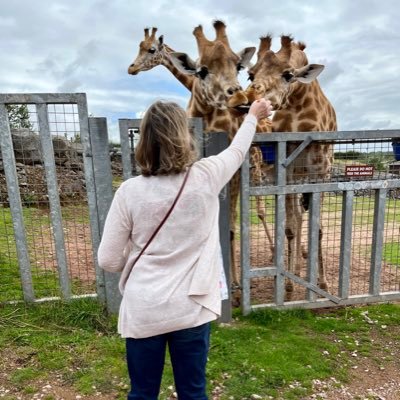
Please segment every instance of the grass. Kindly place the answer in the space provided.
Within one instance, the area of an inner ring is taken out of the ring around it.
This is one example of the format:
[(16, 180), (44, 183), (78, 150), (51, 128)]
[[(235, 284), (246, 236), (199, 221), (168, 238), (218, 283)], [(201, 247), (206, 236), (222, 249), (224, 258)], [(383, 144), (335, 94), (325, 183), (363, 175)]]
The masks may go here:
[[(333, 377), (342, 382), (347, 380), (352, 361), (351, 352), (357, 349), (360, 355), (370, 356), (374, 344), (370, 340), (370, 331), (375, 328), (365, 321), (363, 314), (367, 309), (370, 318), (388, 326), (398, 326), (400, 322), (400, 305), (383, 304), (366, 307), (351, 307), (322, 312), (302, 310), (282, 311), (266, 310), (253, 313), (245, 318), (235, 311), (233, 324), (213, 324), (207, 372), (211, 399), (211, 390), (219, 386), (222, 391), (220, 399), (244, 399), (253, 394), (291, 399), (301, 399), (310, 392), (314, 378), (322, 380)], [(7, 382), (0, 382), (5, 387), (12, 386), (18, 390), (33, 393), (44, 380), (51, 380), (56, 376), (81, 394), (114, 396), (120, 399), (126, 398), (128, 383), (125, 361), (124, 342), (116, 333), (116, 317), (107, 315), (101, 305), (91, 298), (68, 303), (56, 302), (19, 307), (7, 306), (0, 308), (0, 355), (4, 361), (10, 358), (18, 360), (19, 369), (7, 369), (7, 360), (4, 365), (8, 373)], [(173, 383), (170, 363), (167, 358), (162, 388), (162, 398), (166, 398), (171, 392), (170, 387)]]
[(393, 265), (400, 267), (400, 243), (398, 242), (389, 242), (384, 244), (383, 249), (383, 260), (388, 263), (388, 264)]
[[(59, 296), (60, 294), (60, 287), (57, 270), (37, 266), (37, 261), (41, 263), (45, 262), (41, 258), (37, 259), (35, 248), (41, 244), (41, 237), (46, 234), (51, 236), (50, 229), (51, 223), (48, 209), (41, 209), (29, 207), (23, 207), (23, 216), (26, 229), (26, 235), (29, 249), (31, 266), (33, 287), (37, 298)], [(23, 300), (23, 295), (15, 241), (11, 214), (10, 209), (1, 207), (0, 210), (0, 271), (0, 303), (6, 301)], [(89, 224), (89, 215), (87, 205), (71, 206), (62, 207), (62, 216), (64, 221), (73, 221), (79, 224)], [(82, 283), (79, 279), (71, 279), (71, 286), (74, 294), (81, 294), (88, 291), (88, 283)]]

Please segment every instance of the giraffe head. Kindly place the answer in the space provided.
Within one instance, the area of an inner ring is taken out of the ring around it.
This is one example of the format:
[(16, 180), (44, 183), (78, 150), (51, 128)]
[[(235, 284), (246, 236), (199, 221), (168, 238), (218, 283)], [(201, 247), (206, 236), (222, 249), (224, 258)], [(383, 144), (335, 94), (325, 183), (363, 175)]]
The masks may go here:
[(139, 45), (139, 52), (135, 60), (130, 65), (128, 69), (128, 74), (135, 75), (142, 71), (148, 71), (156, 66), (161, 64), (164, 56), (165, 48), (162, 35), (157, 39), (155, 35), (157, 31), (157, 27), (153, 27), (150, 35), (149, 32), (149, 28), (144, 28), (144, 39)]
[(314, 64), (309, 64), (306, 56), (303, 51), (306, 46), (302, 43), (294, 43), (290, 36), (281, 36), (281, 49), (277, 52), (270, 51), (271, 41), (271, 36), (260, 37), (260, 43), (257, 55), (257, 62), (248, 72), (251, 83), (246, 91), (246, 95), (250, 103), (255, 100), (263, 97), (270, 100), (275, 110), (283, 109), (287, 106), (291, 95), (300, 85), (312, 83), (324, 68), (324, 65)]
[[(171, 58), (178, 69), (187, 74), (193, 75), (197, 77), (196, 82), (200, 99), (203, 103), (216, 109), (225, 110), (238, 104), (242, 104), (247, 102), (238, 80), (238, 72), (249, 65), (250, 60), (255, 52), (255, 47), (248, 47), (237, 53), (233, 52), (230, 46), (226, 32), (226, 26), (222, 21), (216, 20), (213, 25), (216, 33), (216, 37), (212, 42), (205, 37), (202, 26), (196, 27), (193, 32), (197, 42), (199, 57), (195, 63), (186, 53), (171, 53)], [(237, 104), (231, 103), (234, 96)], [(238, 96), (238, 93), (242, 93), (242, 97)]]

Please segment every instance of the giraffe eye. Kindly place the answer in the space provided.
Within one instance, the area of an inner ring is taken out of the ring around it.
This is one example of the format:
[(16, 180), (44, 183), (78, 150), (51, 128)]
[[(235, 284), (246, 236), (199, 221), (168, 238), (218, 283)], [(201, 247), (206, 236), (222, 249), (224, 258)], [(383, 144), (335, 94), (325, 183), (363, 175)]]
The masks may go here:
[(253, 73), (249, 73), (248, 76), (248, 80), (252, 82), (254, 79), (254, 74)]
[(237, 63), (237, 71), (239, 72), (244, 69), (244, 66), (243, 65), (239, 63), (238, 65)]
[(196, 72), (196, 75), (201, 79), (205, 79), (208, 74), (208, 68), (203, 66), (204, 67), (199, 68)]
[(151, 48), (147, 51), (151, 54), (154, 54), (156, 50), (153, 46), (152, 48)]
[(282, 77), (287, 81), (285, 82), (290, 82), (291, 80), (294, 76), (294, 74), (288, 71), (285, 71), (282, 75)]

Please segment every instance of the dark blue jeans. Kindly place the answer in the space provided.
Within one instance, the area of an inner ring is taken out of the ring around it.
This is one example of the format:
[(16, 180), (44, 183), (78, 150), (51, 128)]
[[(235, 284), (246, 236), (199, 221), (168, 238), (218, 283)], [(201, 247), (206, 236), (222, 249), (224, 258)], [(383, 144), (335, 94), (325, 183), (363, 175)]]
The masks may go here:
[(165, 358), (167, 343), (169, 349), (176, 388), (179, 400), (207, 400), (206, 389), (206, 365), (209, 346), (210, 322), (197, 327), (177, 331), (142, 339), (126, 338), (126, 345), (128, 370), (131, 382), (131, 390), (128, 396), (128, 400), (157, 400), (159, 393)]

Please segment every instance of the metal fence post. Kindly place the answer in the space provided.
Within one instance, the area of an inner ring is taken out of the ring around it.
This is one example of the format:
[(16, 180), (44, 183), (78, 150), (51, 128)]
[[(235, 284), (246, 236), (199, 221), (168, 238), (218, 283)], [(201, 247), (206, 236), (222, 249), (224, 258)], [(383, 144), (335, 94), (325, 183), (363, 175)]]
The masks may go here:
[(62, 298), (65, 300), (70, 300), (72, 293), (68, 270), (68, 266), (64, 233), (62, 219), (61, 206), (60, 202), (55, 161), (54, 156), (54, 151), (51, 134), (49, 126), (47, 104), (43, 103), (36, 104), (37, 110), (40, 133), (40, 138), (42, 150), (50, 207), (50, 213), (57, 260), (57, 265)]
[[(222, 191), (219, 197), (220, 205), (219, 225), (220, 229), (220, 238), (224, 267), (228, 288), (228, 294), (230, 291), (230, 231), (229, 223), (230, 225), (229, 206), (229, 184)], [(217, 154), (228, 147), (229, 143), (227, 133), (210, 133), (206, 135), (208, 139), (204, 149), (205, 158)], [(222, 301), (222, 313), (220, 318), (220, 322), (230, 322), (232, 318), (231, 299), (230, 296), (228, 299)]]
[(123, 179), (126, 180), (133, 176), (135, 162), (134, 157), (129, 140), (129, 129), (138, 129), (140, 125), (140, 119), (120, 119), (119, 122), (120, 139), (121, 147), (121, 155), (123, 171)]
[[(96, 200), (98, 220), (94, 222), (98, 224), (100, 234), (102, 234), (107, 214), (113, 198), (112, 179), (111, 164), (110, 160), (107, 123), (106, 118), (89, 118), (90, 138), (91, 139), (96, 196)], [(118, 312), (121, 300), (121, 296), (118, 289), (119, 273), (110, 273), (99, 268), (97, 259), (98, 243), (93, 243), (96, 274), (97, 290), (100, 301), (105, 301), (108, 311), (112, 313)]]
[(7, 184), (8, 196), (13, 225), (15, 241), (22, 286), (23, 295), (25, 302), (33, 302), (35, 299), (32, 278), (30, 261), (22, 205), (20, 195), (18, 178), (17, 174), (11, 133), (5, 103), (0, 103), (0, 147), (2, 154), (3, 166)]

